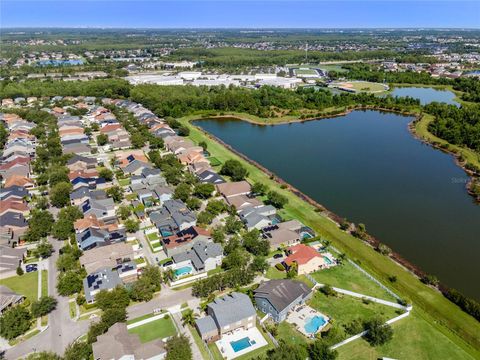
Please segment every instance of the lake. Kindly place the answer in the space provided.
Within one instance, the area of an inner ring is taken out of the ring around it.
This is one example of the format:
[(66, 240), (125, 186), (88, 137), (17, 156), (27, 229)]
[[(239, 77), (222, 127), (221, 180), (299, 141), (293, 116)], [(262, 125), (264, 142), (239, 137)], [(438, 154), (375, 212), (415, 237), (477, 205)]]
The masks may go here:
[(408, 124), (413, 118), (390, 113), (375, 111), (355, 111), (345, 116), (335, 118), (272, 126), (260, 126), (232, 119), (212, 119), (196, 121), (196, 125), (218, 137), (252, 159), (258, 162), (332, 211), (356, 223), (365, 223), (369, 232), (429, 273), (434, 274), (447, 284), (470, 296), (480, 298), (480, 289), (478, 285), (480, 242), (480, 208), (466, 192), (465, 185), (468, 179), (463, 170), (455, 164), (453, 157), (436, 150), (414, 138), (408, 130)]
[(419, 99), (421, 104), (424, 105), (434, 101), (447, 103), (448, 104), (459, 105), (454, 99), (456, 94), (451, 91), (432, 88), (422, 87), (399, 87), (393, 89), (389, 94), (393, 96), (404, 97), (408, 96), (413, 97)]

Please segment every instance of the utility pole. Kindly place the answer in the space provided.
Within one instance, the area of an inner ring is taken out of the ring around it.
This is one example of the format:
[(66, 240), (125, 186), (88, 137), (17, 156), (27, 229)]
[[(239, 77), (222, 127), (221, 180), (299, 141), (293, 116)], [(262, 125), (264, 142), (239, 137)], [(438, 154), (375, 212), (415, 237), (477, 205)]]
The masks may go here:
[(306, 43), (305, 46), (305, 61), (307, 64), (308, 60), (308, 43)]

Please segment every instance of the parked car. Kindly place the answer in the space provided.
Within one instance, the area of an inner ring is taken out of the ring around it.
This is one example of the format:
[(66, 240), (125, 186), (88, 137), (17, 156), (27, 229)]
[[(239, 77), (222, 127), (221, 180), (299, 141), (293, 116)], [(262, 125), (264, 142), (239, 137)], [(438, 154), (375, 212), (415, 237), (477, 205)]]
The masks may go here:
[(164, 267), (170, 266), (173, 265), (173, 261), (168, 261), (163, 264), (161, 265)]
[(26, 265), (26, 271), (27, 273), (37, 271), (38, 269), (38, 265), (36, 264), (30, 264)]
[(274, 259), (278, 259), (283, 257), (283, 254), (279, 253), (275, 254), (273, 256)]

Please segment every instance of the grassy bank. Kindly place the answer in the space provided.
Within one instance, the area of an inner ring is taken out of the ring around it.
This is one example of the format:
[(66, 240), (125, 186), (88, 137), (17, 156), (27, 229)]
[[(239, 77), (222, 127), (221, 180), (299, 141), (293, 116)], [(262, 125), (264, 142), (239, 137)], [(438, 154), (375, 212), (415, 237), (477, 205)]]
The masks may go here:
[[(383, 256), (361, 241), (340, 230), (336, 224), (328, 218), (315, 210), (313, 206), (302, 200), (291, 192), (281, 188), (279, 184), (258, 168), (244, 160), (197, 128), (188, 123), (199, 116), (190, 116), (179, 120), (184, 124), (188, 124), (191, 130), (190, 137), (195, 142), (205, 141), (211, 154), (222, 162), (232, 158), (241, 162), (249, 172), (249, 181), (263, 183), (287, 197), (289, 201), (282, 214), (288, 219), (295, 218), (314, 229), (319, 235), (329, 240), (338, 248), (380, 280), (387, 284), (388, 277), (393, 275), (397, 277), (397, 281), (390, 286), (399, 294), (413, 303), (417, 316), (422, 319), (437, 337), (445, 337), (464, 354), (464, 358), (480, 358), (480, 340), (477, 335), (480, 331), (480, 325), (475, 319), (462, 311), (455, 305), (442, 296), (438, 291), (426, 286), (410, 273), (387, 257)], [(407, 341), (414, 335), (410, 332), (403, 332), (396, 335)], [(436, 347), (433, 339), (429, 346)], [(444, 358), (449, 358), (447, 354)]]

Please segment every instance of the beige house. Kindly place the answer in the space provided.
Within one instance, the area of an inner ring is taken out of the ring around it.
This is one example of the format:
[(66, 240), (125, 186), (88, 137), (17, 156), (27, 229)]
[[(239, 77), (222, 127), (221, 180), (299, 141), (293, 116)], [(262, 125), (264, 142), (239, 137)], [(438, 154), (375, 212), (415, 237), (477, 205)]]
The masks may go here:
[(296, 265), (298, 275), (308, 274), (323, 268), (327, 266), (326, 260), (324, 258), (317, 250), (309, 246), (303, 244), (299, 244), (289, 248), (288, 251), (290, 254), (284, 261), (284, 263), (288, 269)]
[(84, 267), (88, 274), (92, 273), (102, 268), (112, 268), (123, 263), (134, 260), (134, 251), (131, 245), (124, 243), (117, 243), (115, 244), (98, 247), (85, 251), (79, 260), (82, 266)]

